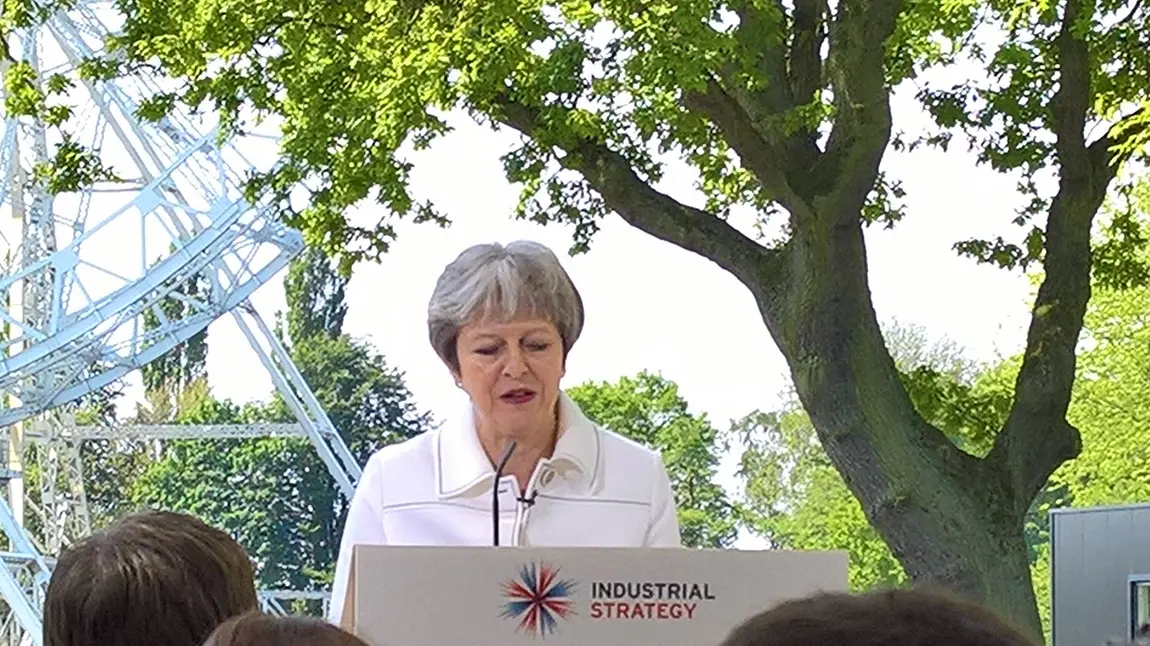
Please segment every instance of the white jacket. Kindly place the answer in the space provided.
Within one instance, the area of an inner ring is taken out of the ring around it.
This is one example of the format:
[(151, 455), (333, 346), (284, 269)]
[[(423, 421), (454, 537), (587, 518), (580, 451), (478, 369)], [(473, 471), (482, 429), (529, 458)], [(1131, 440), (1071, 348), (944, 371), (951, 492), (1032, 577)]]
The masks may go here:
[[(681, 547), (680, 534), (671, 484), (659, 453), (592, 423), (566, 395), (559, 396), (560, 433), (552, 458), (541, 460), (521, 496), (516, 477), (508, 475), (500, 480), (501, 546)], [(465, 413), (438, 428), (401, 443), (382, 448), (369, 459), (350, 505), (335, 572), (330, 619), (339, 624), (346, 594), (352, 548), (356, 544), (485, 546), (493, 544), (492, 502), (494, 469), (478, 441), (469, 405)], [(520, 497), (535, 500), (532, 505), (516, 500)]]

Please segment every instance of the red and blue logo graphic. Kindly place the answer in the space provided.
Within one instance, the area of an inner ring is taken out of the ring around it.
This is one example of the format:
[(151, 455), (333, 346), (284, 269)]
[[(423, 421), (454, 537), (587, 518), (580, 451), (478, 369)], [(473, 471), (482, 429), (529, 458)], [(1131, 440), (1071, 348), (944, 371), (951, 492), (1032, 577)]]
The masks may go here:
[(521, 567), (519, 577), (503, 582), (502, 593), (504, 600), (502, 618), (518, 620), (517, 630), (542, 638), (555, 633), (560, 619), (566, 620), (575, 614), (571, 597), (575, 590), (575, 581), (559, 578), (560, 569), (544, 563), (537, 565), (533, 563)]

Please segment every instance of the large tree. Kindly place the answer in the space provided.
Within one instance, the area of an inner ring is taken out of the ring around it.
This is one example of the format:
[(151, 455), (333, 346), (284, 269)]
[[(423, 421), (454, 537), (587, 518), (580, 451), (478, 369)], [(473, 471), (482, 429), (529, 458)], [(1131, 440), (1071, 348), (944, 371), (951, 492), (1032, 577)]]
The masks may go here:
[[(394, 233), (387, 218), (365, 228), (347, 220), (347, 208), (371, 197), (399, 216), (440, 217), (433, 205), (416, 203), (407, 189), (406, 145), (424, 146), (447, 130), (442, 111), (461, 108), (483, 122), (522, 133), (524, 144), (504, 157), (508, 178), (525, 186), (519, 214), (542, 222), (563, 221), (576, 225), (576, 248), (585, 248), (598, 218), (610, 211), (644, 232), (710, 259), (745, 283), (789, 366), (797, 392), (832, 463), (914, 581), (938, 583), (984, 599), (1037, 633), (1038, 623), (1021, 527), (1031, 501), (1057, 467), (1080, 451), (1079, 432), (1065, 419), (1075, 372), (1075, 347), (1091, 290), (1091, 224), (1123, 162), (1146, 143), (1149, 4), (1126, 0), (1046, 2), (861, 0), (652, 0), (352, 2), (120, 0), (128, 19), (117, 46), (134, 64), (160, 65), (185, 83), (147, 107), (150, 114), (179, 101), (217, 106), (233, 128), (252, 115), (272, 113), (283, 117), (283, 164), (251, 186), (276, 192), (288, 221), (304, 229), (310, 241), (349, 260), (385, 251)], [(916, 410), (882, 339), (868, 285), (864, 230), (870, 222), (894, 223), (903, 213), (892, 201), (903, 189), (879, 170), (896, 129), (889, 107), (893, 88), (933, 66), (958, 62), (985, 67), (955, 87), (940, 87), (920, 75), (920, 98), (938, 123), (930, 132), (900, 133), (899, 142), (941, 145), (963, 135), (994, 168), (1020, 172), (1034, 200), (996, 240), (963, 241), (959, 249), (980, 259), (1007, 265), (1041, 263), (1043, 271), (1010, 413), (986, 456), (968, 454)], [(697, 169), (704, 207), (690, 206), (656, 190), (666, 156), (674, 154)], [(755, 240), (725, 220), (734, 206), (786, 221), (781, 241)], [(301, 186), (312, 190), (304, 208), (290, 194)], [(1034, 179), (1045, 175), (1057, 177), (1048, 193)]]
[(623, 377), (614, 383), (589, 381), (567, 390), (589, 418), (603, 426), (661, 451), (675, 494), (683, 543), (689, 547), (730, 547), (738, 537), (739, 515), (721, 486), (714, 481), (724, 447), (720, 434), (703, 414), (691, 414), (687, 400), (679, 393), (678, 385), (660, 375), (644, 371), (633, 377)]

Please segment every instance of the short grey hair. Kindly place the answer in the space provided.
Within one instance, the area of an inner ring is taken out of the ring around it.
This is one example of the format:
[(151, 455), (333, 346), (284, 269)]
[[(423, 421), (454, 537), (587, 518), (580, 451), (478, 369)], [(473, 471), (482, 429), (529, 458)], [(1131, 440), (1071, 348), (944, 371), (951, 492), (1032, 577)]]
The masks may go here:
[(459, 329), (469, 322), (485, 317), (504, 322), (523, 316), (533, 316), (548, 320), (554, 324), (562, 338), (565, 357), (580, 336), (584, 322), (584, 310), (580, 294), (556, 256), (549, 248), (537, 242), (520, 240), (504, 245), (493, 243), (475, 245), (466, 249), (444, 269), (437, 282), (428, 305), (428, 329), (430, 342), (438, 356), (454, 371), (460, 370), (456, 348)]

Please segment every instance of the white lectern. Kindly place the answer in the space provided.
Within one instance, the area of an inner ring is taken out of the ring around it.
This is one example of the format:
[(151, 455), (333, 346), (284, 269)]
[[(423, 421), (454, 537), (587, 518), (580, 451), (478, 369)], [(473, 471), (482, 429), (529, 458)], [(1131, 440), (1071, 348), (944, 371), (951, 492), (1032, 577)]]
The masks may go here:
[(820, 591), (847, 591), (847, 555), (843, 552), (810, 552), (612, 548), (408, 547), (356, 546), (342, 626), (374, 646), (509, 646), (539, 643), (561, 646), (716, 646), (738, 623), (779, 602)]

